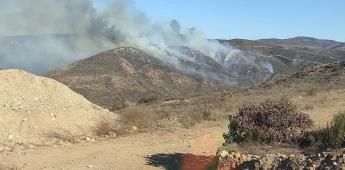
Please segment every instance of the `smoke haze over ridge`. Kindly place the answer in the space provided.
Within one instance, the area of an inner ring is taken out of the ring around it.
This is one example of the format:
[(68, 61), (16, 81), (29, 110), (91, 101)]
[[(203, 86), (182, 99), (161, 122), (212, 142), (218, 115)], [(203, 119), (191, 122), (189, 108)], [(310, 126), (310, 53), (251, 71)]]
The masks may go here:
[(85, 58), (97, 53), (110, 49), (123, 46), (129, 46), (138, 48), (161, 59), (163, 62), (176, 65), (179, 59), (185, 56), (174, 47), (178, 46), (184, 46), (201, 52), (211, 57), (216, 58), (220, 53), (225, 54), (231, 49), (215, 41), (210, 41), (205, 37), (201, 31), (196, 28), (183, 28), (177, 20), (157, 22), (151, 20), (146, 15), (136, 8), (134, 1), (116, 0), (109, 4), (101, 11), (95, 10), (91, 1), (83, 0), (0, 0), (0, 19), (2, 23), (0, 27), (0, 68), (18, 68), (27, 70), (36, 73), (44, 73), (51, 70), (79, 59)]

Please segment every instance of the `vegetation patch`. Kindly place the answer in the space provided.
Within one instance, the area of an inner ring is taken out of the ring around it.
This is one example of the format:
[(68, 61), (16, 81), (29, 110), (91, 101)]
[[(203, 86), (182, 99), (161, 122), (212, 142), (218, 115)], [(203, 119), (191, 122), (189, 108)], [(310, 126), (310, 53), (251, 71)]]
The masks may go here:
[(256, 105), (252, 104), (246, 105), (240, 108), (238, 113), (234, 116), (229, 116), (229, 132), (226, 134), (224, 134), (225, 144), (251, 142), (270, 143), (274, 142), (287, 143), (296, 143), (303, 137), (306, 132), (312, 125), (312, 121), (308, 115), (297, 111), (295, 105), (285, 98), (280, 98), (282, 99), (274, 100), (268, 99), (261, 103)]
[(303, 146), (317, 146), (323, 148), (340, 148), (345, 147), (345, 112), (341, 113), (339, 113), (333, 116), (333, 118), (330, 124), (326, 128), (319, 130), (310, 132), (305, 134), (304, 138), (302, 139), (301, 144)]
[(140, 99), (138, 102), (140, 104), (146, 104), (156, 102), (160, 100), (160, 96), (158, 95), (154, 95), (146, 97)]

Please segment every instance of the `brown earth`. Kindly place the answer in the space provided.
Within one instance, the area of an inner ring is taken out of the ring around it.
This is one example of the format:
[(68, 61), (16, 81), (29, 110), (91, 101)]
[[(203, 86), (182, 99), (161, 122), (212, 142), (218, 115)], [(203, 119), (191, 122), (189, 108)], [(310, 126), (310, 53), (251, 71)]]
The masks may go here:
[(67, 145), (48, 146), (28, 149), (18, 153), (11, 153), (0, 156), (0, 162), (3, 163), (3, 167), (15, 167), (19, 169), (30, 169), (34, 170), (41, 169), (103, 169), (131, 169), (135, 170), (158, 169), (174, 169), (178, 168), (185, 169), (205, 167), (210, 163), (218, 148), (223, 142), (222, 134), (226, 131), (226, 123), (206, 122), (190, 129), (178, 128), (172, 131), (161, 130), (148, 133), (144, 133), (108, 140), (101, 140), (93, 142)]

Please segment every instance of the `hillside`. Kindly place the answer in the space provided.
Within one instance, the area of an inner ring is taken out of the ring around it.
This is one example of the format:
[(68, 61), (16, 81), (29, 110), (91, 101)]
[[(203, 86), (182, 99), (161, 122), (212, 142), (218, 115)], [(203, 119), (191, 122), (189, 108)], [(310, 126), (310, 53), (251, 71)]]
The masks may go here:
[(295, 37), (297, 38), (285, 39), (269, 39), (257, 40), (257, 41), (241, 39), (224, 40), (220, 40), (223, 44), (228, 44), (236, 48), (240, 49), (244, 52), (249, 53), (255, 56), (265, 58), (272, 64), (274, 72), (274, 76), (278, 77), (281, 75), (285, 75), (290, 74), (294, 72), (302, 70), (309, 67), (318, 65), (323, 64), (336, 62), (345, 59), (344, 43), (328, 40), (320, 40), (312, 38), (302, 37)]
[(47, 76), (55, 79), (65, 84), (75, 91), (81, 94), (91, 101), (106, 108), (118, 107), (119, 103), (131, 104), (139, 102), (148, 102), (160, 99), (169, 99), (183, 96), (184, 97), (207, 93), (207, 92), (216, 90), (221, 86), (220, 82), (209, 81), (202, 77), (198, 76), (190, 76), (169, 67), (156, 58), (146, 54), (140, 50), (132, 48), (120, 48), (108, 51), (63, 67), (47, 74)]
[(0, 75), (0, 148), (3, 145), (13, 146), (11, 145), (44, 144), (51, 143), (62, 138), (69, 139), (85, 137), (94, 135), (94, 130), (100, 120), (104, 117), (112, 119), (118, 118), (118, 115), (103, 109), (93, 104), (80, 95), (74, 92), (66, 86), (52, 79), (41, 77), (19, 70), (1, 70)]
[[(261, 42), (262, 40), (255, 41), (238, 39), (231, 40), (220, 40), (221, 43), (233, 46), (229, 53), (222, 53), (215, 57), (208, 56), (199, 51), (184, 47), (174, 47), (175, 50), (179, 52), (180, 56), (176, 56), (168, 53), (166, 59), (162, 59), (158, 56), (152, 55), (135, 48), (119, 48), (107, 51), (83, 60), (78, 61), (46, 74), (46, 76), (54, 79), (65, 84), (75, 91), (94, 103), (107, 108), (116, 110), (133, 104), (151, 102), (157, 100), (163, 100), (196, 96), (218, 91), (225, 88), (230, 88), (234, 89), (247, 87), (259, 84), (266, 81), (273, 80), (310, 67), (322, 64), (333, 63), (345, 58), (345, 54), (333, 48), (341, 48), (341, 43), (330, 41), (323, 42), (334, 45), (326, 45), (315, 48), (308, 47), (311, 43), (300, 39), (296, 39), (296, 45), (305, 43), (301, 47), (273, 45)], [(174, 58), (178, 60), (173, 62)]]
[(291, 86), (295, 84), (312, 84), (317, 87), (321, 87), (336, 88), (341, 89), (345, 87), (345, 61), (341, 61), (336, 63), (326, 64), (316, 66), (300, 71), (273, 81), (268, 81), (258, 86), (261, 87), (275, 87), (280, 86), (287, 87)]

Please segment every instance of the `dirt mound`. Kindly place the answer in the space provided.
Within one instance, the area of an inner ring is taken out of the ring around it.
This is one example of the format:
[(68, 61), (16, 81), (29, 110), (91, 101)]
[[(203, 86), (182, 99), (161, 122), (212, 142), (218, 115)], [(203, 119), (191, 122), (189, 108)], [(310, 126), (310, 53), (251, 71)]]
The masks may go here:
[(0, 76), (0, 145), (19, 144), (23, 143), (28, 144), (44, 144), (56, 138), (83, 136), (92, 136), (94, 127), (97, 125), (98, 121), (104, 117), (108, 117), (119, 118), (116, 114), (112, 113), (93, 104), (81, 96), (77, 94), (64, 85), (54, 80), (37, 76), (18, 70), (1, 70)]

